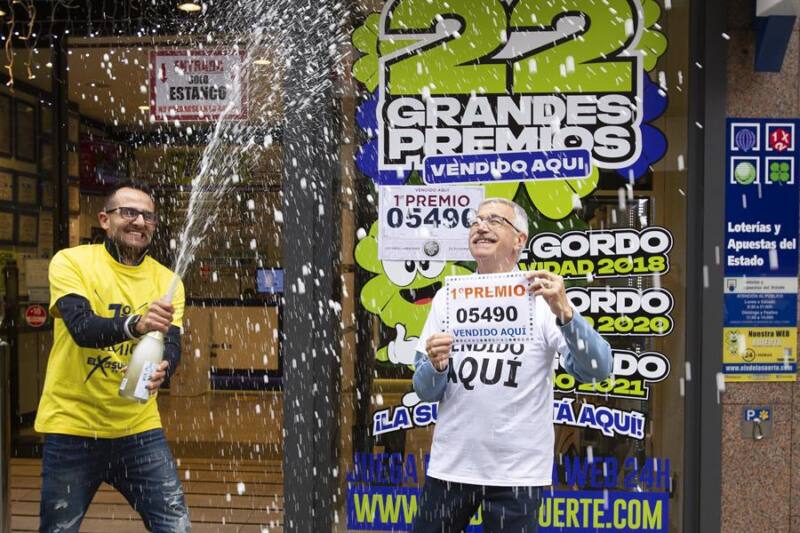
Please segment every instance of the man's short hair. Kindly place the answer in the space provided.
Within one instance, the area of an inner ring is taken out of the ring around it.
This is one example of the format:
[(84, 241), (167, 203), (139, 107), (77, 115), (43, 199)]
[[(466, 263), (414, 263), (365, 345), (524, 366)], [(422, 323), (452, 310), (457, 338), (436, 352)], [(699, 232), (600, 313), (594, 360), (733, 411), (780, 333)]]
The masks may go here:
[(478, 209), (480, 209), (484, 204), (496, 203), (503, 204), (513, 209), (516, 217), (512, 221), (515, 228), (520, 232), (529, 235), (529, 223), (528, 216), (524, 209), (515, 202), (504, 198), (496, 197), (492, 197), (490, 198), (486, 198), (479, 204)]
[(106, 195), (105, 200), (105, 206), (108, 207), (110, 202), (114, 196), (120, 189), (129, 188), (143, 192), (149, 196), (155, 205), (155, 199), (152, 187), (146, 182), (136, 179), (123, 179), (113, 184), (113, 185)]

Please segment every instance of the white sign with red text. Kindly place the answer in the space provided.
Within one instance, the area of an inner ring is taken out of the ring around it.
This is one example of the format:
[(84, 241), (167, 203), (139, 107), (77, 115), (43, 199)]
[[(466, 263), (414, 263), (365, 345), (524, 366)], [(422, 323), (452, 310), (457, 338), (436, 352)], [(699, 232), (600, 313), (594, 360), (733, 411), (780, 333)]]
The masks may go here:
[(433, 260), (466, 261), (474, 260), (469, 251), (469, 224), (484, 196), (483, 187), (462, 186), (385, 186), (379, 188), (379, 220), (378, 255), (381, 260), (404, 260), (429, 261)]
[(534, 296), (528, 292), (529, 284), (524, 272), (516, 272), (483, 275), (449, 276), (445, 279), (446, 301), (446, 330), (454, 337), (454, 343), (460, 344), (522, 343), (532, 341), (534, 326)]
[(245, 55), (244, 51), (226, 50), (207, 51), (203, 50), (166, 50), (150, 52), (150, 113), (157, 120), (207, 121), (219, 119), (225, 112), (224, 118), (231, 120), (246, 119), (248, 115), (247, 96), (247, 78), (245, 70)]

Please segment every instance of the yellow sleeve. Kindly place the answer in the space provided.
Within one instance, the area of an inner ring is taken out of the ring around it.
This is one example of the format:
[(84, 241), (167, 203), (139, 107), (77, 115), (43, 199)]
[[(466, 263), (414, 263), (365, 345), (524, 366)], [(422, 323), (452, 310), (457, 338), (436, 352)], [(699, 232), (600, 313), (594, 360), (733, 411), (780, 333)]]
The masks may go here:
[(89, 300), (89, 291), (85, 284), (78, 267), (69, 256), (62, 251), (57, 253), (50, 262), (48, 272), (50, 288), (50, 305), (49, 309), (51, 314), (56, 317), (60, 317), (56, 304), (59, 299), (68, 294), (75, 294), (83, 297)]
[(185, 306), (185, 294), (183, 282), (180, 280), (176, 289), (172, 302), (174, 309), (173, 319), (172, 324), (182, 329), (182, 324)]

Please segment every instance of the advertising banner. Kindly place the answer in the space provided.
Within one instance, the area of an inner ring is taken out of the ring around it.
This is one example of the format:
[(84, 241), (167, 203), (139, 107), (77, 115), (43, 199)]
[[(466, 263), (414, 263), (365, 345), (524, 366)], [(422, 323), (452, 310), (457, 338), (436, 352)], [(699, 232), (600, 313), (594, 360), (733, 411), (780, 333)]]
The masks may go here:
[[(557, 485), (561, 482), (575, 488), (571, 490), (546, 490), (542, 492), (542, 500), (537, 519), (539, 533), (585, 533), (602, 529), (610, 531), (640, 531), (654, 533), (665, 533), (669, 531), (668, 515), (670, 480), (670, 461), (664, 458), (627, 459), (622, 463), (614, 457), (589, 458), (576, 456), (566, 456), (555, 462), (553, 484)], [(347, 530), (390, 531), (409, 531), (417, 511), (420, 488), (414, 485), (424, 478), (427, 467), (427, 457), (418, 458), (415, 454), (357, 454), (351, 471), (347, 473)], [(470, 521), (468, 533), (482, 532), (482, 514), (480, 509)], [(623, 481), (620, 488), (617, 479), (621, 477)]]
[(796, 339), (797, 333), (798, 219), (800, 212), (797, 177), (798, 149), (795, 135), (800, 121), (789, 119), (731, 119), (727, 121), (725, 248), (723, 370), (728, 381), (795, 381), (797, 373)]
[[(667, 138), (657, 125), (669, 106), (665, 82), (655, 66), (667, 49), (662, 3), (654, 0), (610, 0), (606, 2), (465, 0), (450, 3), (425, 0), (385, 0), (379, 12), (369, 14), (351, 36), (358, 54), (351, 72), (363, 90), (355, 115), (364, 140), (355, 155), (356, 166), (380, 194), (378, 217), (359, 231), (354, 260), (368, 277), (360, 289), (360, 304), (382, 324), (371, 369), (378, 378), (411, 378), (419, 339), (435, 293), (444, 289), (448, 301), (447, 328), (479, 357), (520, 363), (523, 344), (535, 327), (528, 306), (518, 304), (512, 283), (507, 294), (503, 283), (481, 284), (464, 237), (460, 254), (436, 262), (424, 245), (436, 239), (439, 252), (460, 247), (431, 237), (439, 219), (456, 217), (405, 196), (392, 199), (395, 188), (404, 187), (423, 197), (447, 187), (470, 186), (483, 191), (482, 197), (513, 200), (529, 214), (529, 233), (518, 264), (520, 270), (546, 270), (564, 277), (573, 307), (612, 344), (613, 376), (600, 382), (580, 383), (562, 367), (559, 355), (553, 363), (553, 422), (557, 427), (558, 470), (564, 455), (593, 447), (595, 454), (620, 454), (605, 462), (582, 457), (579, 470), (632, 461), (631, 469), (651, 479), (627, 484), (627, 474), (580, 483), (554, 474), (555, 490), (545, 492), (539, 516), (539, 531), (669, 531), (669, 460), (643, 457), (657, 431), (649, 405), (657, 385), (671, 376), (670, 355), (665, 347), (679, 328), (675, 287), (683, 274), (669, 265), (674, 235), (655, 214), (654, 166), (667, 152)], [(373, 447), (402, 453), (356, 454), (356, 468), (348, 477), (348, 530), (410, 530), (428, 460), (404, 451), (426, 439), (440, 414), (439, 404), (422, 400), (410, 391), (381, 395), (380, 404), (364, 400)], [(469, 531), (480, 531), (481, 516), (477, 514)], [(429, 216), (431, 227), (416, 235)], [(416, 212), (399, 205), (411, 201)], [(620, 190), (619, 200), (606, 192)]]

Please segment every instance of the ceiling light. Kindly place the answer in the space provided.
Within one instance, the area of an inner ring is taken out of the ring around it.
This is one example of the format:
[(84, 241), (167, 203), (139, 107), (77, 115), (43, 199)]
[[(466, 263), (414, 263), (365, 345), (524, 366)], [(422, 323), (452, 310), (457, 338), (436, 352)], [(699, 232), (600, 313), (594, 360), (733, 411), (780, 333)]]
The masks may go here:
[(202, 10), (201, 4), (196, 2), (183, 2), (177, 6), (178, 9), (188, 13), (192, 13), (197, 12)]
[(6, 12), (1, 9), (0, 10), (0, 17), (5, 16), (6, 14)]
[(147, 112), (150, 110), (150, 106), (148, 105), (140, 105), (142, 106), (138, 106), (138, 109), (143, 112)]
[(271, 64), (270, 60), (265, 58), (258, 58), (253, 61), (253, 64), (262, 66)]

